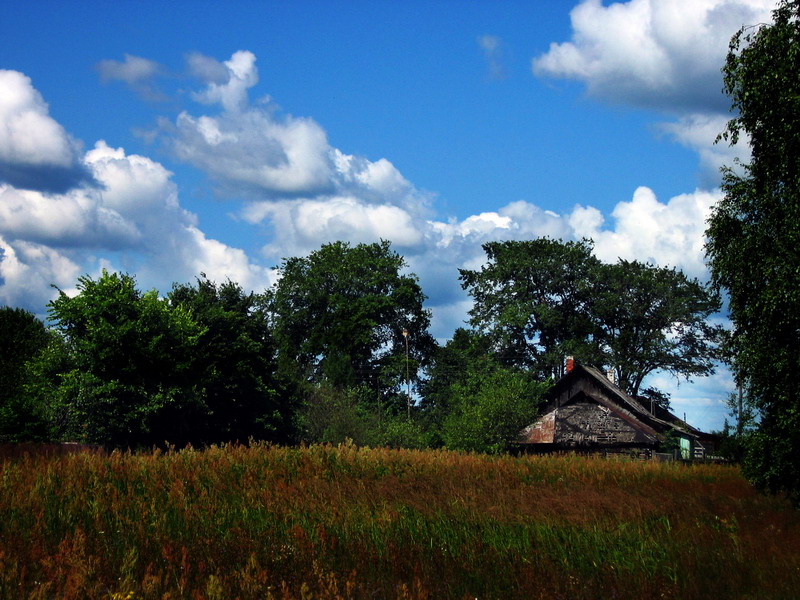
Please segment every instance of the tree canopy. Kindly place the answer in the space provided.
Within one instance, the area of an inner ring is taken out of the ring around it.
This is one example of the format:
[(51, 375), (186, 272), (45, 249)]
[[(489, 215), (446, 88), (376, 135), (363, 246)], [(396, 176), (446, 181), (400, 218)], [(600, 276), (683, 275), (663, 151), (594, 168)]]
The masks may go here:
[(195, 421), (188, 433), (193, 442), (245, 441), (250, 437), (275, 441), (289, 441), (292, 436), (292, 400), (282, 392), (276, 378), (276, 350), (263, 297), (252, 292), (247, 293), (236, 283), (228, 281), (218, 285), (202, 274), (194, 286), (189, 284), (175, 285), (168, 295), (169, 306), (174, 310), (185, 310), (202, 331), (194, 344), (189, 373), (191, 383), (200, 395), (201, 410), (194, 415)]
[(563, 356), (570, 354), (588, 356), (590, 349), (586, 342), (591, 337), (592, 327), (587, 308), (590, 298), (591, 271), (600, 263), (592, 254), (590, 242), (563, 242), (546, 238), (527, 241), (490, 242), (483, 245), (488, 261), (479, 270), (459, 269), (462, 286), (472, 297), (471, 324), (492, 337), (498, 357), (506, 364), (533, 367), (544, 377), (562, 375)]
[(259, 297), (230, 282), (218, 285), (201, 276), (196, 285), (175, 285), (166, 299), (153, 290), (141, 293), (132, 276), (104, 271), (98, 278), (80, 277), (74, 297), (63, 292), (48, 306), (59, 342), (32, 364), (31, 394), (47, 407), (59, 437), (117, 447), (145, 447), (166, 442), (182, 445), (247, 440), (250, 436), (279, 442), (291, 439), (291, 413), (274, 382), (275, 355), (266, 315)]
[(20, 308), (0, 307), (0, 441), (25, 441), (41, 439), (47, 437), (47, 428), (44, 416), (36, 405), (27, 398), (24, 389), (28, 377), (27, 364), (38, 356), (47, 346), (51, 337), (43, 322), (33, 314)]
[(530, 241), (491, 242), (484, 245), (488, 262), (479, 270), (460, 270), (462, 285), (474, 299), (471, 323), (493, 339), (498, 358), (506, 364), (529, 365), (543, 377), (561, 375), (564, 356), (571, 355), (586, 363), (616, 370), (618, 382), (629, 394), (637, 395), (643, 380), (648, 374), (659, 370), (687, 378), (712, 373), (721, 329), (708, 323), (709, 317), (719, 309), (719, 299), (707, 287), (676, 270), (634, 261), (619, 260), (616, 264), (605, 264), (593, 256), (591, 241), (565, 242), (542, 238)]
[(733, 36), (724, 69), (724, 91), (730, 98), (734, 115), (720, 137), (733, 143), (742, 138), (748, 141), (752, 152), (749, 164), (730, 165), (723, 170), (723, 198), (714, 208), (707, 227), (707, 255), (714, 285), (726, 291), (733, 328), (728, 349), (737, 380), (746, 392), (746, 399), (759, 411), (760, 423), (746, 455), (745, 472), (763, 489), (789, 492), (800, 502), (800, 395), (796, 381), (800, 366), (797, 343), (800, 326), (800, 79), (800, 0), (783, 0), (773, 14), (773, 23), (743, 28)]
[(266, 295), (279, 353), (281, 372), (301, 382), (325, 382), (336, 387), (365, 386), (381, 395), (399, 391), (406, 382), (406, 349), (413, 374), (427, 358), (434, 343), (429, 333), (430, 312), (423, 308), (424, 296), (415, 275), (403, 273), (405, 260), (391, 249), (389, 241), (350, 246), (344, 242), (326, 244), (306, 257), (286, 258), (279, 269), (281, 278)]
[(615, 370), (617, 384), (633, 396), (639, 395), (643, 380), (654, 371), (663, 371), (678, 377), (704, 376), (713, 372), (718, 346), (722, 332), (721, 327), (713, 325), (708, 319), (720, 309), (719, 297), (695, 279), (689, 278), (679, 270), (655, 266), (637, 261), (620, 260), (614, 264), (598, 264), (592, 273), (591, 298), (588, 304), (590, 318), (596, 326), (594, 334), (600, 363)]
[[(71, 433), (83, 441), (120, 446), (133, 446), (165, 441), (151, 438), (149, 433), (157, 427), (165, 412), (191, 412), (195, 396), (186, 384), (193, 353), (202, 329), (185, 310), (170, 310), (166, 301), (160, 298), (155, 290), (143, 293), (138, 290), (133, 276), (104, 272), (96, 280), (86, 276), (79, 278), (76, 296), (70, 296), (63, 292), (49, 305), (50, 316), (56, 328), (64, 337), (71, 367), (60, 375), (53, 396), (68, 413)], [(181, 421), (176, 421), (175, 428), (180, 428)]]

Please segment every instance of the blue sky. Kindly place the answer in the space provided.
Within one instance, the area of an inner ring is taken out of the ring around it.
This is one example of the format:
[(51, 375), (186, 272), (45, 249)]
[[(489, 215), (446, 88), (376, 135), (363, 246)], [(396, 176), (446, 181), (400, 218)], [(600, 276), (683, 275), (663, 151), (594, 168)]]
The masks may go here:
[[(457, 268), (477, 268), (483, 260), (481, 244), (492, 239), (593, 238), (599, 258), (613, 262), (619, 257), (678, 267), (694, 277), (707, 278), (702, 252), (704, 220), (718, 196), (718, 168), (748, 150), (712, 145), (728, 116), (719, 72), (731, 35), (743, 25), (769, 21), (771, 0), (632, 0), (620, 3), (551, 1), (534, 2), (44, 2), (4, 2), (0, 8), (0, 301), (42, 313), (53, 292), (50, 283), (70, 291), (81, 274), (97, 275), (103, 267), (134, 273), (142, 287), (166, 290), (173, 281), (191, 281), (201, 270), (218, 281), (228, 277), (258, 291), (275, 281), (274, 267), (282, 257), (306, 254), (328, 241), (370, 242), (386, 237), (417, 272), (434, 314), (434, 335), (444, 340), (464, 321), (470, 303), (458, 286)], [(724, 369), (717, 376), (678, 386), (673, 378), (654, 377), (651, 382), (672, 392), (674, 408), (700, 427), (719, 428), (726, 412), (720, 401), (733, 387)]]

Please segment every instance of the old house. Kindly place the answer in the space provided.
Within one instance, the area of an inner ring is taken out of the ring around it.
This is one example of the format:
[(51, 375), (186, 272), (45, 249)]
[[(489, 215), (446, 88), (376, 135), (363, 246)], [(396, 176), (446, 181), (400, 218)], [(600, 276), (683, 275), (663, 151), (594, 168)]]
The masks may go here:
[(651, 411), (612, 382), (609, 376), (595, 368), (576, 364), (568, 358), (567, 372), (548, 393), (541, 417), (521, 432), (518, 442), (523, 451), (536, 452), (574, 450), (650, 454), (658, 449), (671, 437), (682, 458), (689, 459), (702, 452), (698, 431), (688, 426), (674, 415), (663, 409)]

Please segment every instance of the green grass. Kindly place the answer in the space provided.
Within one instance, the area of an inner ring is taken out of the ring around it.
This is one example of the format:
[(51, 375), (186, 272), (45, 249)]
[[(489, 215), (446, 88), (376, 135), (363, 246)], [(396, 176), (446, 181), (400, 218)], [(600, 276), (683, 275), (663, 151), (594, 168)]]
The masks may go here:
[(318, 446), (295, 448), (255, 445), (166, 452), (48, 455), (34, 452), (1, 460), (0, 470), (0, 598), (557, 598), (796, 598), (800, 583), (800, 514), (780, 499), (756, 494), (735, 467), (634, 462), (577, 457), (492, 457), (441, 451), (406, 451)]

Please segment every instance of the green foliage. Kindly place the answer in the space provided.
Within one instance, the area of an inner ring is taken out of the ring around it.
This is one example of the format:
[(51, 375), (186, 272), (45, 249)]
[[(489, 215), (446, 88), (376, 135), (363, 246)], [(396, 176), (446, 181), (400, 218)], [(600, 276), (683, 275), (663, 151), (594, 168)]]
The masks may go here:
[(634, 396), (638, 395), (643, 379), (653, 371), (658, 370), (687, 378), (712, 374), (714, 369), (714, 359), (718, 358), (717, 348), (722, 332), (721, 327), (709, 324), (708, 319), (721, 307), (718, 297), (696, 279), (691, 279), (677, 269), (661, 268), (637, 261), (620, 260), (615, 264), (597, 264), (590, 274), (591, 299), (587, 306), (590, 318), (596, 323), (595, 337), (601, 364), (615, 369), (619, 386)]
[[(70, 364), (68, 370), (58, 374), (57, 386), (50, 392), (58, 411), (67, 411), (72, 430), (64, 433), (79, 440), (122, 447), (164, 442), (149, 434), (161, 430), (165, 419), (169, 419), (176, 430), (181, 427), (181, 421), (173, 422), (175, 414), (193, 414), (197, 399), (188, 377), (194, 352), (203, 330), (184, 309), (171, 309), (166, 300), (159, 298), (155, 290), (140, 293), (132, 276), (105, 272), (96, 280), (81, 276), (77, 286), (79, 293), (72, 298), (63, 292), (48, 307), (55, 327), (64, 337)], [(60, 362), (63, 356), (53, 356)]]
[[(239, 285), (230, 281), (218, 285), (203, 276), (197, 280), (197, 285), (175, 285), (167, 297), (172, 311), (187, 312), (202, 331), (195, 344), (185, 380), (186, 385), (195, 389), (201, 401), (186, 434), (192, 443), (211, 443), (237, 440), (243, 442), (250, 438), (285, 442), (291, 438), (292, 407), (275, 379), (275, 350), (263, 298), (252, 293), (245, 293)], [(174, 417), (186, 421), (190, 415), (181, 414)]]
[(600, 262), (593, 256), (591, 242), (563, 242), (540, 238), (532, 241), (489, 242), (483, 245), (488, 261), (480, 270), (459, 270), (462, 286), (473, 297), (474, 303), (471, 313), (471, 325), (492, 336), (498, 356), (504, 364), (535, 368), (543, 378), (563, 375), (563, 357), (570, 354), (583, 358), (589, 357), (590, 349), (585, 342), (592, 332), (592, 323), (587, 317), (586, 306), (590, 299), (591, 272)]
[(306, 400), (299, 415), (301, 439), (307, 443), (328, 443), (339, 444), (349, 440), (359, 446), (372, 446), (380, 444), (379, 422), (380, 414), (369, 399), (370, 392), (366, 387), (352, 388), (336, 388), (327, 383), (311, 386)]
[(436, 434), (418, 419), (409, 419), (403, 414), (393, 415), (387, 414), (380, 420), (380, 445), (393, 448), (420, 449), (430, 448), (436, 445)]
[(661, 268), (636, 261), (621, 260), (614, 264), (604, 264), (593, 256), (591, 242), (562, 242), (543, 238), (531, 241), (492, 242), (484, 245), (488, 261), (479, 271), (461, 270), (462, 285), (474, 299), (471, 323), (490, 336), (495, 346), (495, 353), (504, 364), (529, 365), (542, 377), (563, 375), (563, 356), (570, 355), (585, 363), (616, 368), (618, 382), (630, 394), (636, 396), (643, 379), (653, 371), (661, 370), (687, 378), (711, 373), (721, 330), (706, 321), (719, 307), (719, 299), (709, 289), (675, 269)]
[[(407, 341), (411, 379), (425, 361), (434, 343), (428, 331), (431, 314), (421, 306), (425, 298), (414, 275), (400, 274), (406, 264), (402, 257), (391, 250), (389, 242), (351, 245), (343, 242), (327, 244), (308, 256), (285, 259), (280, 268), (281, 278), (267, 294), (268, 307), (273, 319), (274, 333), (278, 345), (281, 374), (296, 382), (327, 382), (337, 388), (365, 386), (376, 392), (376, 397), (387, 396), (401, 389), (405, 382)], [(409, 333), (408, 338), (403, 337), (404, 329)]]
[(155, 290), (140, 293), (132, 276), (104, 272), (97, 280), (85, 276), (78, 280), (78, 294), (71, 297), (62, 292), (50, 305), (51, 318), (61, 335), (31, 366), (30, 395), (47, 404), (53, 434), (59, 438), (98, 443), (116, 447), (138, 447), (165, 443), (200, 445), (224, 441), (245, 441), (251, 437), (281, 442), (290, 439), (292, 414), (274, 380), (274, 349), (264, 308), (260, 297), (244, 293), (238, 285), (228, 282), (219, 286), (203, 277), (195, 285), (175, 285), (168, 298), (160, 298)]
[(734, 143), (741, 137), (748, 140), (752, 153), (751, 163), (723, 169), (724, 197), (712, 211), (707, 230), (707, 255), (714, 285), (727, 291), (733, 329), (728, 348), (738, 383), (744, 387), (749, 402), (761, 413), (758, 433), (750, 438), (751, 449), (746, 454), (745, 467), (749, 476), (761, 489), (787, 492), (800, 502), (800, 439), (798, 435), (798, 409), (800, 401), (796, 379), (800, 364), (797, 342), (800, 326), (800, 128), (800, 1), (783, 0), (773, 14), (773, 24), (743, 28), (732, 39), (724, 71), (724, 86), (735, 114), (720, 137)]
[(422, 397), (421, 406), (425, 418), (439, 429), (443, 420), (451, 410), (453, 390), (456, 384), (466, 385), (470, 375), (483, 369), (490, 370), (496, 367), (496, 362), (492, 357), (493, 348), (491, 338), (476, 331), (458, 327), (451, 339), (443, 346), (436, 346), (432, 352), (430, 362), (426, 369), (427, 377), (420, 383), (420, 392)]
[(47, 439), (47, 423), (43, 407), (26, 392), (25, 387), (29, 377), (28, 370), (28, 363), (37, 357), (48, 345), (51, 335), (40, 320), (30, 312), (18, 308), (0, 307), (0, 441), (17, 442)]
[(513, 368), (485, 364), (480, 368), (471, 370), (463, 382), (455, 383), (450, 391), (452, 406), (444, 420), (441, 434), (447, 448), (495, 454), (505, 452), (523, 428), (535, 420), (542, 396), (549, 385), (533, 381), (529, 373)]
[(358, 446), (386, 446), (400, 448), (427, 448), (433, 445), (434, 437), (415, 415), (415, 419), (409, 419), (404, 411), (396, 414), (382, 407), (372, 397), (375, 393), (365, 387), (337, 389), (326, 383), (312, 386), (298, 416), (302, 441), (306, 443), (328, 443), (333, 444), (352, 443)]

